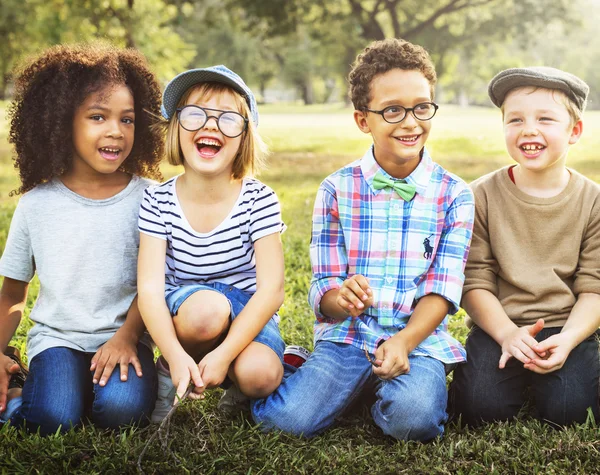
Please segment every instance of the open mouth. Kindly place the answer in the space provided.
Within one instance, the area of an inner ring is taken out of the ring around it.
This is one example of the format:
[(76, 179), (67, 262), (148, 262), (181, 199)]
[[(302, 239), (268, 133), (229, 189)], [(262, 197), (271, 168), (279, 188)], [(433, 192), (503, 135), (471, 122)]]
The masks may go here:
[(542, 151), (547, 147), (541, 144), (523, 144), (519, 147), (526, 156), (536, 156)]
[(121, 150), (120, 148), (105, 147), (101, 147), (99, 151), (102, 157), (108, 160), (115, 160), (119, 157)]
[(413, 145), (417, 143), (421, 135), (420, 134), (418, 135), (404, 136), (400, 137), (396, 137), (396, 140), (406, 145)]
[(196, 143), (196, 147), (198, 151), (202, 157), (212, 157), (216, 155), (220, 150), (223, 146), (221, 142), (215, 139), (209, 138), (202, 138)]

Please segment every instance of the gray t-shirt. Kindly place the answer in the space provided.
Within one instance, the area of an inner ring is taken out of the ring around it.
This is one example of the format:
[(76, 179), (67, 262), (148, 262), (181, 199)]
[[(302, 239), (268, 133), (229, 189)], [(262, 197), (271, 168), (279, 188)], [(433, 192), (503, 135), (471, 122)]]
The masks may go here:
[[(108, 199), (96, 200), (85, 198), (71, 191), (59, 179), (40, 185), (22, 196), (15, 210), (5, 248), (0, 261), (0, 275), (29, 283), (36, 271), (40, 282), (39, 296), (29, 318), (35, 323), (28, 336), (28, 356), (30, 360), (44, 350), (54, 347), (66, 347), (85, 352), (94, 352), (119, 329), (137, 292), (136, 282), (139, 239), (137, 220), (143, 190), (154, 182), (134, 176), (125, 189)], [(145, 335), (141, 340), (150, 346), (150, 339)]]

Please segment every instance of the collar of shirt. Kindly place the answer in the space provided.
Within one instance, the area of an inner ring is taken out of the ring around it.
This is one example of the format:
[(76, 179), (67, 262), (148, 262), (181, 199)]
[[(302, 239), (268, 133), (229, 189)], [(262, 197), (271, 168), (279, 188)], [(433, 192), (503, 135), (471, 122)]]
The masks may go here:
[[(409, 176), (404, 179), (406, 183), (415, 185), (417, 194), (424, 195), (429, 183), (433, 168), (433, 162), (426, 148), (424, 147), (421, 160), (417, 167)], [(380, 169), (384, 176), (393, 179), (377, 162), (374, 156), (373, 147), (370, 147), (361, 160), (360, 166), (364, 178), (374, 195), (376, 195), (385, 190), (376, 190), (373, 186), (373, 180), (376, 174)]]

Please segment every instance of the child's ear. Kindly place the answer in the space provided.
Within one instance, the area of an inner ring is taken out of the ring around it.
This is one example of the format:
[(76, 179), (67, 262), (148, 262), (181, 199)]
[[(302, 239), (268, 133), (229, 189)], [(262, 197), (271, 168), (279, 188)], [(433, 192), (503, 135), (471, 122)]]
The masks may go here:
[(355, 110), (353, 116), (356, 123), (358, 127), (362, 132), (367, 134), (370, 133), (370, 128), (367, 122), (366, 117), (366, 113), (362, 111), (358, 110)]
[(572, 145), (576, 143), (580, 138), (582, 134), (583, 130), (583, 124), (582, 120), (578, 120), (575, 124), (572, 129), (571, 134), (569, 141), (569, 144)]

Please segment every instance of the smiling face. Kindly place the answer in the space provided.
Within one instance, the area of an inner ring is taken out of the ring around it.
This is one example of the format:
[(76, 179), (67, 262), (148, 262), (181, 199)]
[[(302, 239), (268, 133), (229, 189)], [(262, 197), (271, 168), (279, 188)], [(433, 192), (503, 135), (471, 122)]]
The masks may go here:
[(506, 147), (510, 155), (519, 165), (528, 170), (536, 172), (564, 166), (570, 145), (578, 141), (582, 132), (582, 120), (573, 123), (565, 104), (566, 98), (561, 91), (538, 88), (527, 87), (513, 90), (507, 95), (502, 107)]
[(73, 121), (73, 151), (72, 172), (77, 173), (107, 174), (115, 172), (129, 155), (133, 147), (135, 127), (134, 98), (128, 87), (123, 84), (108, 86), (96, 92), (89, 94), (83, 102), (75, 111)]
[(191, 91), (184, 105), (193, 105), (212, 110), (207, 110), (209, 117), (205, 124), (198, 131), (187, 131), (179, 124), (179, 142), (184, 159), (183, 164), (186, 172), (190, 172), (212, 176), (226, 174), (229, 178), (232, 174), (233, 164), (246, 133), (234, 138), (228, 137), (221, 132), (217, 125), (217, 117), (224, 111), (242, 112), (234, 95), (227, 90), (206, 92), (205, 90), (198, 89)]
[[(386, 122), (381, 115), (357, 110), (354, 114), (355, 121), (362, 132), (372, 134), (376, 160), (382, 168), (391, 175), (398, 178), (405, 178), (417, 167), (420, 161), (420, 155), (428, 137), (431, 127), (431, 120), (424, 121), (415, 119), (414, 115), (409, 112), (401, 122), (393, 124)], [(404, 70), (396, 68), (377, 76), (372, 80), (370, 88), (372, 98), (367, 108), (373, 110), (381, 110), (387, 107), (395, 105), (411, 108), (418, 104), (431, 101), (431, 84), (421, 72), (414, 70)]]

